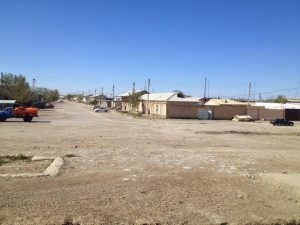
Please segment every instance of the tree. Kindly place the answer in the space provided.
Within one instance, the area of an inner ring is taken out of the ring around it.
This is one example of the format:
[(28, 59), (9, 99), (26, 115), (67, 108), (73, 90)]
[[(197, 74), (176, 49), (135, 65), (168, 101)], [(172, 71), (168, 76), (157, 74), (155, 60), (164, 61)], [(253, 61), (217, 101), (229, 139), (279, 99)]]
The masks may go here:
[(133, 94), (129, 95), (128, 100), (128, 102), (130, 106), (132, 111), (137, 111), (137, 109), (139, 105), (140, 99), (139, 100), (140, 94), (138, 93), (131, 93)]
[(35, 96), (36, 101), (41, 102), (53, 102), (58, 100), (60, 95), (58, 90), (52, 90), (47, 88), (43, 88), (39, 87), (41, 88), (36, 88), (35, 92), (34, 90)]
[(33, 96), (33, 92), (32, 92), (28, 83), (26, 80), (25, 76), (21, 75), (15, 75), (11, 73), (7, 73), (9, 74), (4, 74), (2, 78), (2, 88), (1, 93), (0, 93), (3, 99), (11, 99), (15, 100), (19, 103), (23, 104), (26, 103), (31, 100)]
[(287, 102), (287, 98), (286, 97), (282, 95), (278, 95), (274, 100), (274, 102), (279, 103), (286, 103)]
[(78, 95), (77, 97), (77, 101), (80, 102), (82, 102), (84, 96), (82, 95)]
[(57, 101), (59, 98), (59, 94), (58, 90), (53, 90), (46, 88), (37, 88), (34, 90), (31, 89), (28, 82), (26, 81), (26, 77), (22, 75), (17, 75), (10, 73), (6, 73), (8, 74), (3, 74), (1, 82), (0, 91), (0, 99), (7, 99), (16, 100), (16, 102), (22, 104), (27, 105), (31, 105), (35, 104), (39, 102), (50, 102)]
[(73, 100), (73, 98), (77, 95), (71, 94), (67, 94), (66, 97), (69, 101)]

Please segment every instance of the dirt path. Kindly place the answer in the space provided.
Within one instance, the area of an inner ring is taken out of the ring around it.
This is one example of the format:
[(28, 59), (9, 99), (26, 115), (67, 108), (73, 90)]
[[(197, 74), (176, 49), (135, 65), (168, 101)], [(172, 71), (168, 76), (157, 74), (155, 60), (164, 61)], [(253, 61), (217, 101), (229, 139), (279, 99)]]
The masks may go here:
[[(18, 154), (51, 156), (53, 157), (74, 154), (78, 157), (64, 158), (65, 163), (58, 177), (28, 178), (0, 178), (0, 224), (62, 224), (67, 215), (84, 224), (144, 224), (148, 223), (173, 224), (238, 224), (263, 221), (267, 224), (277, 219), (300, 219), (300, 201), (298, 189), (300, 168), (300, 154), (299, 150), (300, 138), (300, 122), (294, 127), (274, 127), (267, 123), (240, 123), (229, 121), (220, 121), (136, 119), (115, 112), (103, 113), (93, 113), (90, 106), (73, 103), (56, 104), (56, 110), (40, 111), (40, 117), (32, 123), (24, 123), (19, 120), (4, 123), (0, 123), (0, 154)], [(279, 182), (270, 182), (263, 174), (281, 174)], [(294, 181), (285, 184), (284, 174), (296, 174)]]

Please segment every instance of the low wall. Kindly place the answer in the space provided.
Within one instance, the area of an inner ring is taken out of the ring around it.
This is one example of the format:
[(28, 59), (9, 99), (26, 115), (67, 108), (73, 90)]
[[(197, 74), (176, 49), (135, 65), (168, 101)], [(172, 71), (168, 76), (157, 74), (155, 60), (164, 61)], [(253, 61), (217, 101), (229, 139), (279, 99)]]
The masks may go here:
[(246, 105), (244, 106), (213, 106), (213, 119), (218, 120), (231, 120), (236, 115), (247, 115), (247, 107)]
[(197, 110), (201, 107), (199, 107), (198, 103), (190, 103), (172, 102), (168, 102), (167, 109), (167, 118), (179, 118), (196, 119), (197, 117)]
[(284, 118), (284, 110), (278, 109), (267, 109), (263, 108), (249, 107), (247, 110), (247, 115), (250, 115), (252, 119), (257, 120), (273, 120), (279, 118)]

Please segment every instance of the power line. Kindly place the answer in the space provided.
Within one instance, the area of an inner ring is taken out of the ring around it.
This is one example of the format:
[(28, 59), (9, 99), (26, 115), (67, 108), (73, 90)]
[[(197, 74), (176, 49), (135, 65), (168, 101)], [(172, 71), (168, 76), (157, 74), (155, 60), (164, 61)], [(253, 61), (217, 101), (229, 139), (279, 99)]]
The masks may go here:
[[(300, 87), (296, 87), (294, 88), (282, 89), (278, 90), (268, 91), (262, 92), (260, 92), (259, 91), (260, 95), (273, 93), (283, 92), (288, 91), (299, 90)], [(228, 98), (234, 98), (247, 97), (250, 95), (248, 94), (239, 94), (235, 95), (227, 96), (222, 96), (222, 95), (219, 97)]]
[(298, 86), (297, 84), (298, 87), (295, 94), (295, 98), (298, 97), (298, 93), (300, 88), (300, 78), (299, 76)]
[(259, 92), (262, 94), (266, 94), (279, 92), (290, 91), (299, 89), (299, 87), (295, 87), (297, 88), (293, 88), (285, 89), (277, 90), (265, 92)]

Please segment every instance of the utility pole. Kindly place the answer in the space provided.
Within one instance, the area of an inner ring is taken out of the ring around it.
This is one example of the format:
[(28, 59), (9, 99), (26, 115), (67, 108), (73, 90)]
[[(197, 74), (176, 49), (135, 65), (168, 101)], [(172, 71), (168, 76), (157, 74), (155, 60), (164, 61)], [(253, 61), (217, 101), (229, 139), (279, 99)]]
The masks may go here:
[(97, 89), (95, 89), (95, 90), (95, 94), (94, 94), (96, 97)]
[(103, 87), (101, 87), (101, 93), (103, 96)]
[(34, 78), (33, 77), (32, 84), (32, 88), (34, 92), (35, 89), (36, 79)]
[[(37, 79), (33, 78), (32, 83), (32, 91), (35, 92), (36, 80)], [(35, 93), (36, 99), (36, 103), (39, 103), (37, 102), (42, 100), (38, 98), (40, 97), (39, 96), (38, 93)]]
[(297, 97), (298, 99), (298, 94), (300, 86), (300, 76), (299, 79), (296, 91), (295, 96), (295, 101)]
[[(1, 86), (1, 90), (3, 87), (3, 74), (1, 71), (1, 82), (0, 80), (1, 84), (0, 82)], [(0, 92), (0, 99), (2, 99), (1, 93), (2, 95), (2, 89)], [(3, 92), (3, 94), (4, 94), (4, 93)], [(3, 95), (3, 97), (4, 97), (4, 96)]]
[(260, 91), (259, 94), (259, 101), (262, 102), (262, 99)]
[(204, 98), (206, 98), (206, 88), (207, 78), (205, 77), (204, 91)]
[(1, 86), (3, 86), (3, 72), (1, 72)]
[(249, 85), (249, 89), (248, 100), (248, 106), (250, 104), (251, 90), (251, 85), (252, 85), (250, 81)]
[(253, 87), (254, 91), (253, 89), (254, 93), (254, 98), (253, 99), (255, 103), (256, 99), (256, 85), (255, 81)]
[(113, 107), (115, 107), (115, 100), (114, 102), (115, 98), (115, 87), (114, 84), (112, 88), (113, 94)]
[(149, 118), (150, 115), (149, 103), (149, 99), (150, 87), (150, 79), (148, 79), (148, 88), (147, 93), (148, 91), (147, 100), (147, 112)]
[(90, 88), (89, 90), (89, 96), (90, 94)]
[(210, 86), (209, 80), (208, 82), (208, 99), (210, 95), (209, 91), (211, 90), (209, 90)]
[(133, 82), (132, 94), (135, 93), (135, 82)]

